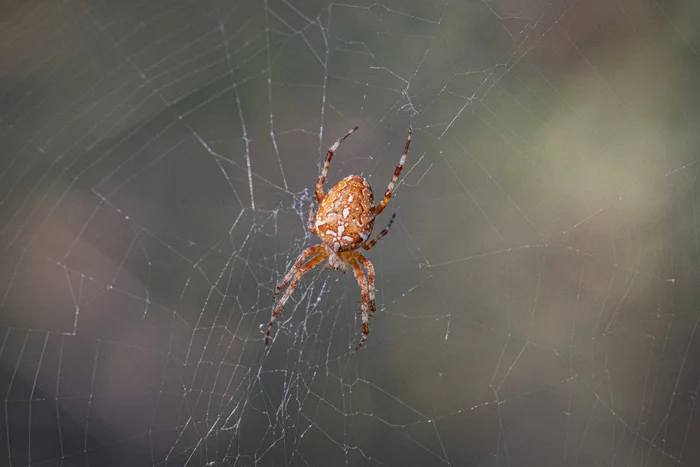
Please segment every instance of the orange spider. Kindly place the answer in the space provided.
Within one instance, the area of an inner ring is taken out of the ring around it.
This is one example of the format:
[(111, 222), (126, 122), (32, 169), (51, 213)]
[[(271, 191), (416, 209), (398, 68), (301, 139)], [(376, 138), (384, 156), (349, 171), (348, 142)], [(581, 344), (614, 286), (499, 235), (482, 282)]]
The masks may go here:
[[(313, 204), (308, 221), (308, 230), (321, 239), (322, 243), (308, 248), (304, 250), (276, 288), (277, 292), (289, 286), (275, 308), (268, 326), (265, 341), (268, 345), (273, 323), (297, 286), (302, 276), (327, 259), (326, 269), (334, 269), (346, 273), (349, 264), (362, 291), (362, 318), (363, 336), (355, 351), (363, 346), (369, 333), (369, 319), (368, 308), (372, 314), (376, 311), (375, 296), (375, 272), (372, 262), (358, 251), (359, 249), (370, 250), (382, 238), (387, 234), (394, 221), (395, 214), (393, 214), (386, 228), (380, 232), (374, 240), (368, 242), (374, 226), (375, 218), (382, 212), (389, 202), (396, 182), (404, 165), (410, 145), (412, 131), (409, 127), (405, 148), (382, 200), (377, 206), (373, 206), (374, 199), (372, 190), (367, 180), (360, 176), (352, 175), (345, 177), (324, 196), (323, 187), (332, 157), (342, 142), (359, 128), (355, 126), (329, 148), (326, 159), (316, 186), (316, 195), (319, 206), (314, 222)], [(367, 270), (367, 279), (363, 273), (360, 264)]]

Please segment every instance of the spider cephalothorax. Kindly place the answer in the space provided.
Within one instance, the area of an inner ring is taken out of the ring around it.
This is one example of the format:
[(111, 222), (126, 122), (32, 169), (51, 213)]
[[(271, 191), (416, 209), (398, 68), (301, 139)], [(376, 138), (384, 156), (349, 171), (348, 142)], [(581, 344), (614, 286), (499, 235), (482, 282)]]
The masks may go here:
[[(371, 261), (362, 255), (358, 249), (370, 250), (382, 238), (387, 234), (396, 215), (392, 216), (386, 228), (379, 233), (374, 239), (368, 242), (374, 226), (375, 219), (384, 209), (391, 198), (395, 184), (402, 170), (410, 145), (412, 131), (409, 127), (405, 148), (382, 200), (377, 206), (373, 206), (374, 198), (370, 185), (363, 177), (355, 175), (346, 176), (324, 196), (323, 187), (332, 157), (342, 142), (358, 128), (354, 127), (330, 147), (316, 186), (316, 195), (319, 207), (314, 220), (313, 205), (310, 212), (308, 227), (309, 231), (321, 239), (323, 243), (305, 249), (276, 288), (278, 292), (289, 286), (275, 308), (269, 323), (265, 340), (268, 345), (273, 324), (303, 275), (327, 259), (327, 268), (339, 270), (345, 273), (350, 266), (362, 291), (362, 314), (363, 336), (356, 350), (363, 346), (369, 332), (369, 314), (376, 311), (374, 282), (375, 274)], [(366, 279), (360, 265), (367, 271)]]

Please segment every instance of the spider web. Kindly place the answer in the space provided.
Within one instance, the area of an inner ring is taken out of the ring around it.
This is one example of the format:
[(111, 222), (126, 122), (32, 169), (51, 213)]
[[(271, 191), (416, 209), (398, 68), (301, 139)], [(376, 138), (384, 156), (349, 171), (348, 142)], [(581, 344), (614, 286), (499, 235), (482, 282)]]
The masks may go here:
[[(694, 2), (471, 1), (329, 3), (324, 1), (7, 2), (1, 7), (0, 210), (0, 464), (11, 466), (244, 466), (257, 465), (700, 466), (700, 335), (697, 139), (700, 63)], [(377, 313), (371, 321), (367, 349), (353, 352), (360, 337), (360, 292), (352, 277), (320, 268), (305, 276), (274, 327), (271, 346), (263, 345), (275, 286), (303, 249), (319, 241), (304, 229), (320, 164), (328, 146), (354, 124), (361, 129), (342, 144), (331, 166), (326, 190), (348, 173), (363, 174), (381, 196), (402, 151), (408, 125), (414, 128), (413, 144), (400, 182), (379, 227), (396, 211), (393, 230), (369, 253), (377, 272)]]

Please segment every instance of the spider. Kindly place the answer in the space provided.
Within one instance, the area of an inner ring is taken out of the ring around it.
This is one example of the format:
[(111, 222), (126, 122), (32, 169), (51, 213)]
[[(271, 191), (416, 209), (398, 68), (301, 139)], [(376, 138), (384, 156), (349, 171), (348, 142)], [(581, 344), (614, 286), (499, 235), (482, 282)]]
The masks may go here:
[[(325, 162), (316, 185), (316, 196), (319, 206), (314, 220), (313, 203), (309, 214), (308, 223), (309, 232), (319, 237), (323, 243), (304, 249), (296, 261), (275, 289), (277, 293), (289, 286), (273, 311), (264, 341), (268, 345), (273, 325), (277, 317), (304, 275), (323, 262), (327, 260), (326, 267), (346, 273), (348, 265), (352, 270), (362, 292), (361, 310), (362, 316), (362, 338), (355, 350), (359, 350), (365, 343), (369, 332), (369, 312), (373, 314), (376, 310), (375, 297), (375, 272), (372, 262), (361, 253), (358, 249), (370, 250), (387, 234), (394, 221), (395, 213), (391, 217), (387, 226), (373, 240), (368, 241), (373, 229), (375, 218), (384, 210), (391, 198), (394, 187), (404, 165), (411, 141), (412, 129), (409, 127), (405, 148), (381, 202), (375, 206), (373, 192), (367, 180), (361, 176), (350, 175), (341, 180), (324, 195), (323, 188), (332, 157), (342, 142), (358, 129), (356, 125), (328, 149)], [(360, 266), (364, 266), (367, 272), (366, 278)]]

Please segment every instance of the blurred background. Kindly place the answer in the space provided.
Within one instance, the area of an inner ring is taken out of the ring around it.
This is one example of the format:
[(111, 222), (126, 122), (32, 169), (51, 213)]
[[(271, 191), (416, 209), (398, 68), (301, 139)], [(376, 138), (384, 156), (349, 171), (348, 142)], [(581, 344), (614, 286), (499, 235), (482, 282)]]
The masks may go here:
[[(699, 229), (700, 7), (693, 1), (400, 1), (336, 3), (319, 0), (94, 1), (5, 1), (0, 10), (0, 402), (0, 465), (15, 466), (700, 466), (700, 248)], [(391, 232), (368, 254), (377, 271), (377, 306), (366, 349), (353, 351), (360, 337), (360, 291), (352, 276), (318, 268), (304, 277), (277, 321), (269, 348), (263, 338), (274, 304), (274, 288), (303, 249), (320, 241), (305, 230), (320, 165), (329, 146), (355, 124), (361, 127), (335, 153), (326, 189), (348, 174), (364, 175), (381, 198), (402, 152), (409, 124), (414, 130), (412, 146), (394, 198), (377, 222), (377, 232), (397, 213)]]

